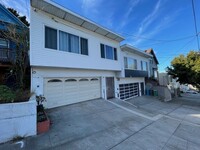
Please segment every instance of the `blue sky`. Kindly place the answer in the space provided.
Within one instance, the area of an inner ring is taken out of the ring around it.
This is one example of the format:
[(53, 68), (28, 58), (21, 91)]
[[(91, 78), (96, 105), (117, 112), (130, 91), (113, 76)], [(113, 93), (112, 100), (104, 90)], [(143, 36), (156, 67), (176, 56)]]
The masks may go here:
[[(127, 43), (132, 45), (142, 50), (153, 48), (159, 61), (159, 71), (163, 72), (167, 66), (169, 66), (172, 59), (176, 56), (183, 54), (187, 54), (191, 50), (198, 50), (197, 45), (197, 40), (195, 37), (195, 32), (192, 8), (192, 0), (52, 0), (55, 2), (103, 26), (111, 30), (120, 34), (127, 39), (121, 43)], [(17, 10), (22, 15), (27, 15), (29, 20), (29, 0), (0, 0), (0, 4), (1, 3), (8, 7), (11, 7)], [(196, 12), (197, 24), (198, 32), (200, 32), (200, 0), (194, 0), (195, 8)]]

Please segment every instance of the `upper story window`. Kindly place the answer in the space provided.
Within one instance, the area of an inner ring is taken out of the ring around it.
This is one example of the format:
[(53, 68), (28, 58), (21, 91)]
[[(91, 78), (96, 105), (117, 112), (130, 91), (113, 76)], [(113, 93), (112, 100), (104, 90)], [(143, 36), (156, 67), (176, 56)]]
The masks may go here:
[(112, 60), (117, 60), (117, 49), (107, 45), (101, 44), (100, 43), (101, 54), (101, 58), (111, 59)]
[(1, 39), (0, 37), (0, 48), (9, 48), (9, 44), (8, 40), (4, 39)]
[(45, 27), (45, 48), (56, 49), (57, 49), (57, 30), (49, 27)]
[(124, 57), (124, 61), (125, 69), (131, 69), (136, 70), (137, 68), (137, 60), (129, 57)]
[(81, 37), (80, 39), (81, 53), (81, 54), (86, 55), (88, 55), (88, 40), (84, 38)]
[(141, 61), (141, 70), (146, 71), (147, 71), (147, 62), (143, 61)]
[(59, 31), (59, 50), (64, 51), (75, 53), (80, 53), (79, 50), (79, 37), (62, 31)]
[[(61, 51), (64, 51), (74, 53), (86, 55), (88, 55), (88, 40), (84, 38), (65, 32), (59, 30), (58, 34), (57, 31), (58, 30), (48, 27), (45, 26), (45, 48), (58, 49)], [(59, 44), (57, 45), (57, 40)], [(59, 39), (58, 37), (59, 34)]]

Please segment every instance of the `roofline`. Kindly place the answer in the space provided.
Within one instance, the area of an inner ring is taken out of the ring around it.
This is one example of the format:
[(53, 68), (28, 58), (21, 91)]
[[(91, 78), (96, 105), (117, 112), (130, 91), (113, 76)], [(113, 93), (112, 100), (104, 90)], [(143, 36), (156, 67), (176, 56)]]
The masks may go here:
[[(0, 3), (0, 5), (4, 10), (5, 12), (6, 10), (6, 14), (7, 13), (16, 21), (20, 24), (27, 28), (29, 27), (25, 25), (21, 20), (8, 10), (5, 6)], [(11, 24), (13, 23), (7, 22)]]
[[(155, 54), (153, 49), (151, 47), (150, 49), (152, 52), (155, 59), (157, 63), (158, 64), (159, 64), (158, 60)], [(144, 51), (146, 52), (144, 53), (148, 53), (146, 51), (150, 50), (148, 49)]]
[[(71, 14), (79, 18), (92, 24), (98, 27), (104, 29), (102, 30), (106, 30), (106, 31), (111, 33), (117, 36), (122, 39), (120, 42), (126, 39), (120, 35), (119, 34), (112, 31), (111, 30), (104, 27), (98, 24), (93, 21), (89, 20), (89, 19), (78, 14), (68, 9), (57, 3), (50, 0), (41, 0), (56, 7), (66, 12), (67, 13)], [(36, 7), (32, 6), (32, 4), (31, 2), (31, 7), (35, 7), (34, 8)], [(97, 34), (99, 34), (98, 32)], [(109, 38), (108, 36), (107, 38)], [(113, 38), (112, 40), (114, 40)]]
[(154, 57), (150, 54), (146, 54), (148, 53), (144, 52), (141, 50), (128, 44), (124, 44), (120, 46), (121, 49), (128, 48), (129, 48), (135, 51), (150, 57)]

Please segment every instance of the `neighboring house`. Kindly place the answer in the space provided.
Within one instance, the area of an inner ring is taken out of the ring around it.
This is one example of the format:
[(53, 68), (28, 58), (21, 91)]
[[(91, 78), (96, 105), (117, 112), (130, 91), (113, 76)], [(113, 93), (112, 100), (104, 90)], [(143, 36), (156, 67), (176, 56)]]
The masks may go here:
[(30, 54), (31, 76), (31, 90), (46, 97), (47, 101), (44, 105), (49, 108), (75, 103), (92, 99), (103, 98), (103, 99), (120, 98), (124, 100), (128, 98), (144, 94), (144, 77), (148, 76), (148, 61), (152, 56), (128, 45), (124, 45), (120, 47), (120, 42), (124, 40), (124, 38), (117, 34), (87, 19), (82, 17), (59, 5), (51, 1), (39, 0), (31, 0), (30, 21)]
[(119, 88), (119, 98), (122, 99), (127, 99), (131, 97), (137, 96), (144, 95), (145, 87), (145, 77), (149, 77), (149, 60), (152, 59), (152, 55), (146, 53), (136, 48), (126, 44), (121, 46), (121, 58), (122, 68), (121, 72), (120, 77), (118, 80)]
[(149, 65), (150, 63), (149, 69), (150, 73), (150, 77), (152, 77), (154, 79), (158, 80), (158, 65), (159, 63), (157, 58), (152, 48), (144, 51), (148, 54), (149, 54), (153, 55), (153, 59), (150, 60)]
[(5, 79), (5, 74), (8, 70), (8, 68), (12, 65), (11, 61), (12, 63), (15, 59), (15, 55), (16, 51), (15, 50), (16, 44), (12, 41), (11, 40), (6, 38), (2, 36), (2, 32), (7, 32), (7, 27), (11, 25), (15, 25), (18, 27), (25, 27), (25, 25), (16, 17), (8, 10), (2, 5), (0, 4), (0, 39), (0, 83), (3, 83), (4, 77)]

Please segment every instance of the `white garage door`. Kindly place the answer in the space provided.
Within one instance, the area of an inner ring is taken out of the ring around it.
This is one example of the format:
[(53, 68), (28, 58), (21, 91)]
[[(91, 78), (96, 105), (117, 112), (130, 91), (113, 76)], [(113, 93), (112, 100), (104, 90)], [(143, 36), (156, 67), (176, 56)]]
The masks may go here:
[(88, 100), (99, 98), (101, 97), (100, 86), (100, 79), (98, 78), (60, 78), (56, 79), (45, 79), (44, 88), (44, 96), (46, 97), (47, 101), (48, 102), (44, 103), (45, 108), (51, 108), (64, 105), (75, 103)]
[(121, 84), (119, 85), (120, 93), (120, 99), (124, 100), (134, 97), (138, 96), (139, 88), (139, 84), (137, 83), (129, 83), (127, 84)]

